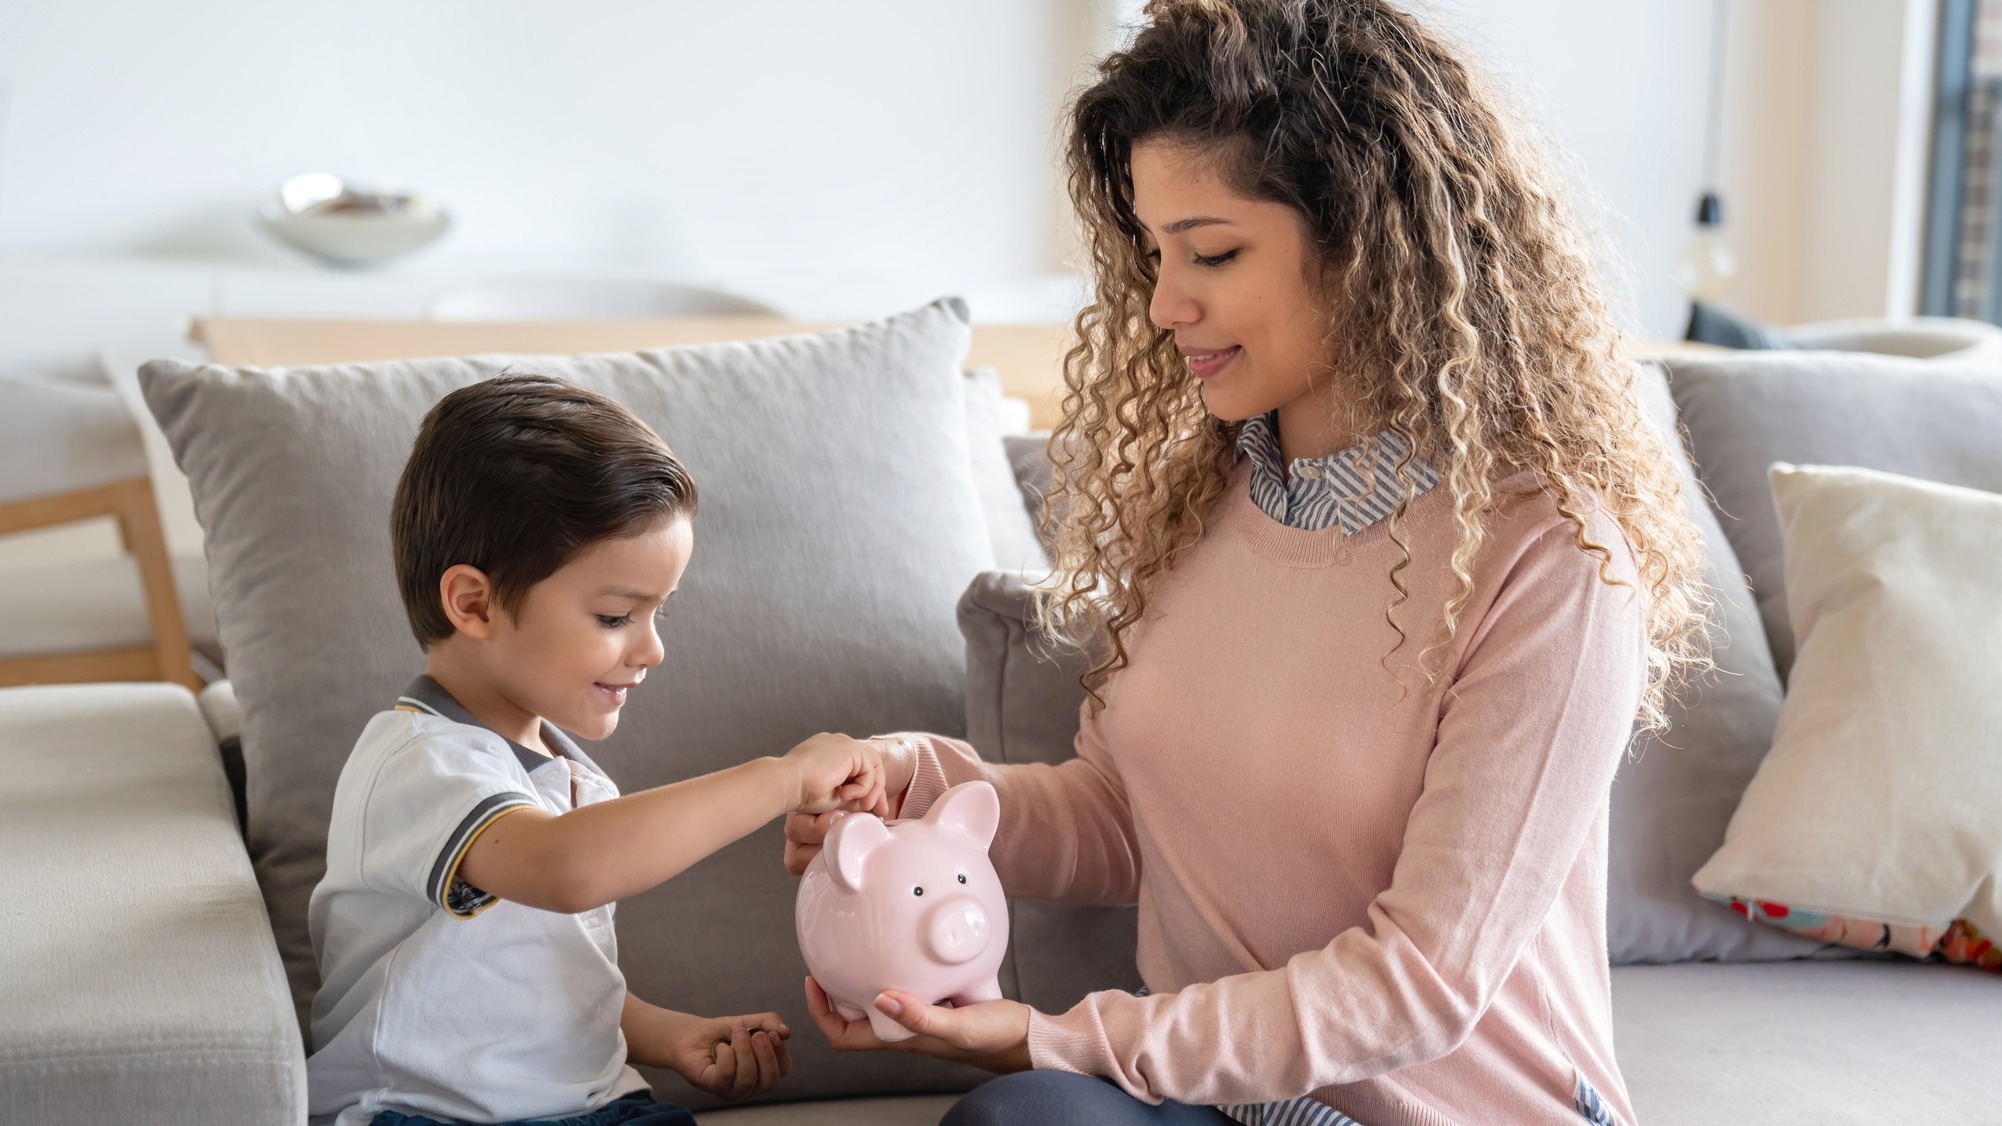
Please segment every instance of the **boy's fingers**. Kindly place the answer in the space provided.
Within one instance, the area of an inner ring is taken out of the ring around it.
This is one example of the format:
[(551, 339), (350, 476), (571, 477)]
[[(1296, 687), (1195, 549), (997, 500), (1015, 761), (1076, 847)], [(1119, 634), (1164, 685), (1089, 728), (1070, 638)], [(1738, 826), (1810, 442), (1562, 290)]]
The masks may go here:
[(720, 1096), (724, 1094), (730, 1089), (735, 1077), (736, 1065), (735, 1056), (729, 1040), (717, 1042), (714, 1048), (714, 1062), (704, 1073), (709, 1091)]
[(757, 1092), (769, 1090), (777, 1085), (781, 1077), (778, 1059), (775, 1047), (776, 1038), (768, 1032), (761, 1031), (753, 1035), (752, 1041), (758, 1065), (758, 1071), (756, 1087)]
[(779, 1066), (779, 1073), (781, 1078), (787, 1077), (792, 1069), (792, 1060), (787, 1042), (782, 1038), (775, 1043), (775, 1051)]
[(736, 1074), (727, 1098), (740, 1099), (755, 1091), (758, 1078), (758, 1065), (749, 1033), (740, 1029), (732, 1034), (732, 1048), (737, 1060)]

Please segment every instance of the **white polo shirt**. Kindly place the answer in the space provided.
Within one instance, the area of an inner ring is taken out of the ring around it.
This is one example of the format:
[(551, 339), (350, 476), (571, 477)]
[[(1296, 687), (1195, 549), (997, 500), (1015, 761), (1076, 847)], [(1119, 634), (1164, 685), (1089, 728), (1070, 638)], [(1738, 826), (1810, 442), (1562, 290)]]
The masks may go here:
[(618, 796), (617, 789), (564, 734), (544, 723), (541, 738), (557, 757), (545, 757), (486, 729), (427, 675), (365, 728), (338, 781), (328, 839), (328, 872), (311, 897), (308, 921), (323, 981), (312, 1011), (313, 1052), (307, 1062), (312, 1122), (359, 1126), (385, 1108), (457, 1122), (495, 1122), (581, 1114), (649, 1086), (629, 1065), (620, 1025), (627, 985), (618, 966), (612, 905), (570, 916), (497, 899), (457, 878), (457, 868), (474, 839), (497, 819), (525, 807), (556, 814)]

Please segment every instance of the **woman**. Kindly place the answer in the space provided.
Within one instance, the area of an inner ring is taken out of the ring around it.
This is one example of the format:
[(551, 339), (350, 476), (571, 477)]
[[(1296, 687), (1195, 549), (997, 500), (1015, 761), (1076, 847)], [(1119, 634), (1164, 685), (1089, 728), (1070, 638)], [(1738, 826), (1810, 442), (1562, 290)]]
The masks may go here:
[[(950, 783), (984, 777), (999, 788), (1005, 813), (992, 855), (1011, 895), (1139, 906), (1142, 995), (1102, 992), (1057, 1015), (1002, 1001), (944, 1010), (892, 992), (877, 1006), (921, 1035), (897, 1046), (1014, 1073), (964, 1098), (947, 1122), (1632, 1122), (1613, 1048), (1604, 921), (1609, 786), (1636, 717), (1658, 723), (1664, 690), (1703, 661), (1696, 545), (1665, 451), (1646, 424), (1577, 236), (1494, 100), (1445, 43), (1384, 0), (1155, 0), (1133, 47), (1110, 57), (1071, 113), (1071, 191), (1088, 228), (1097, 286), (1067, 368), (1055, 582), (1044, 594), (1044, 622), (1099, 653), (1074, 759), (1055, 767), (987, 765), (963, 742), (906, 736), (887, 753), (903, 816), (915, 816)], [(838, 1048), (880, 1048), (867, 1023), (842, 1021), (810, 982), (809, 1006)], [(827, 819), (789, 821), (787, 865), (799, 872), (824, 838)]]

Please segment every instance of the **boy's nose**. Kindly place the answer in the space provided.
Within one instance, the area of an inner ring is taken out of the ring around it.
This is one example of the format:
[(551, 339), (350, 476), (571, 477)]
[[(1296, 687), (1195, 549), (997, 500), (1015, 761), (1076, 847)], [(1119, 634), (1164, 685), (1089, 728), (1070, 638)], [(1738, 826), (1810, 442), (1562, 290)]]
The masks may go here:
[(644, 632), (644, 637), (638, 647), (628, 654), (628, 664), (641, 668), (650, 668), (660, 665), (664, 659), (664, 647), (657, 628), (650, 626)]

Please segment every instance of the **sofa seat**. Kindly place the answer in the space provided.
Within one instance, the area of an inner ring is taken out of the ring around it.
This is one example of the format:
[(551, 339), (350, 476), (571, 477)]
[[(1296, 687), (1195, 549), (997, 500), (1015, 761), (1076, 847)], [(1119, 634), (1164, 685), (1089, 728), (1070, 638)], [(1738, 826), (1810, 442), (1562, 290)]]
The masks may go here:
[(77, 685), (0, 691), (0, 926), (0, 999), (0, 1122), (51, 1123), (147, 1122), (151, 1126), (303, 1122), (306, 1098), (302, 1042), (262, 898), (240, 836), (215, 739), (192, 694), (173, 685)]
[(1993, 1059), (2002, 1039), (2002, 976), (1962, 966), (1870, 959), (1739, 964), (1691, 963), (1617, 968), (1613, 973), (1616, 1049), (1641, 1126), (1693, 1126), (1726, 1122), (1739, 1126), (1792, 1126), (1800, 1123), (1993, 1122), (2002, 1116), (2002, 1070)]
[[(1993, 1051), (2002, 1040), (2002, 976), (1962, 967), (1867, 959), (1736, 964), (1694, 963), (1616, 968), (1613, 975), (1617, 1052), (1641, 1126), (1796, 1126), (1800, 1123), (1992, 1122), (2002, 1104), (2002, 1069), (1993, 1066)], [(756, 1105), (699, 1114), (703, 1126), (933, 1126), (958, 1096), (944, 1095)]]

